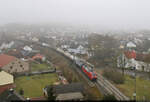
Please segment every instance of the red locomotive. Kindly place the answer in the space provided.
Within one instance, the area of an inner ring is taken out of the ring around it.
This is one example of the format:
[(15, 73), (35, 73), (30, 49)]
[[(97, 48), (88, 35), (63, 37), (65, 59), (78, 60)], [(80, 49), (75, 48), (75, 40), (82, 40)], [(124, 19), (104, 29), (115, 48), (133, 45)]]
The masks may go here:
[(77, 60), (75, 61), (77, 65), (81, 68), (82, 72), (92, 81), (96, 81), (97, 77), (97, 76), (96, 72), (94, 72), (92, 67), (88, 65), (84, 62), (80, 60)]

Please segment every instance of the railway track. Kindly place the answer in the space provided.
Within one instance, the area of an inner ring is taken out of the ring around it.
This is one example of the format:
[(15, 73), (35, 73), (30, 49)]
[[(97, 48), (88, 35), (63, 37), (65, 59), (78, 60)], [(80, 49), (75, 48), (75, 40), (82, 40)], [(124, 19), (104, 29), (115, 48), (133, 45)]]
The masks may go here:
[[(97, 81), (95, 84), (101, 91), (102, 87), (104, 92), (105, 91), (104, 93), (107, 95), (107, 94), (111, 94), (115, 96), (117, 100), (131, 100), (127, 97), (121, 92), (113, 85), (106, 79), (102, 76), (103, 75), (98, 74)], [(58, 49), (56, 50), (62, 53), (72, 60), (73, 60), (73, 58), (71, 54), (67, 53), (66, 53), (62, 50), (60, 49)], [(79, 74), (80, 73), (82, 72), (78, 70)], [(85, 77), (84, 74), (83, 77)], [(89, 64), (88, 61), (87, 63)], [(86, 77), (85, 79), (87, 79)]]
[(113, 85), (106, 79), (102, 76), (103, 75), (98, 74), (97, 84), (101, 85), (106, 91), (108, 94), (112, 94), (117, 98), (115, 99), (122, 100), (131, 100), (121, 92)]

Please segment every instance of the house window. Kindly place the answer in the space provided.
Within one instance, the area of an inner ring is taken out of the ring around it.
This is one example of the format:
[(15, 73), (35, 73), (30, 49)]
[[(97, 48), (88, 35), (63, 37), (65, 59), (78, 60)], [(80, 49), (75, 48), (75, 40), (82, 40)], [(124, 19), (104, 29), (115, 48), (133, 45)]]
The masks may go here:
[(23, 65), (20, 65), (20, 67), (23, 67)]
[(10, 66), (10, 69), (14, 68), (12, 67), (14, 66)]

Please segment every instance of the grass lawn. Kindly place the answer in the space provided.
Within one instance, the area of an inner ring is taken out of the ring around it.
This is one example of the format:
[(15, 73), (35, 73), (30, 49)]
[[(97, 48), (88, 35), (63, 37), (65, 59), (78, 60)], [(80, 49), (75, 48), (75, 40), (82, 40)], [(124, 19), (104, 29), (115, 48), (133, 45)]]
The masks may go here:
[(51, 68), (51, 66), (49, 64), (45, 63), (40, 64), (33, 62), (30, 64), (31, 71), (36, 71), (47, 70)]
[(18, 93), (21, 88), (24, 90), (24, 97), (39, 97), (43, 95), (43, 88), (47, 85), (52, 85), (53, 83), (58, 81), (57, 75), (55, 74), (44, 74), (40, 75), (28, 76), (19, 77), (15, 79), (16, 89)]
[[(143, 98), (144, 96), (146, 100), (150, 100), (150, 81), (148, 80), (147, 80), (137, 77), (136, 80), (136, 88), (137, 98), (136, 96), (137, 100), (143, 100)], [(125, 75), (125, 79), (126, 79), (124, 84), (116, 85), (119, 89), (120, 87), (120, 89), (124, 94), (128, 96), (132, 99), (133, 99), (133, 94), (135, 87), (135, 83), (134, 78), (129, 77), (131, 76)]]

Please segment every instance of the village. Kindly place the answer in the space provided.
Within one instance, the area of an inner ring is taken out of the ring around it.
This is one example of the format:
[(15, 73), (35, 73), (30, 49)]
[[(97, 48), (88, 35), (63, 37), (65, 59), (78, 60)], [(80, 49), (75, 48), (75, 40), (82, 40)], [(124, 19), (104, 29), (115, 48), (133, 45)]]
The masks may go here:
[[(50, 60), (47, 59), (47, 56), (43, 55), (45, 54), (43, 53), (38, 50), (34, 50), (34, 46), (32, 45), (28, 45), (20, 44), (22, 43), (16, 41), (12, 41), (12, 42), (7, 44), (3, 43), (1, 47), (2, 53), (1, 51), (0, 58), (0, 71), (1, 69), (0, 76), (1, 83), (0, 86), (0, 99), (3, 100), (9, 101), (14, 100), (47, 100), (48, 97), (49, 99), (49, 93), (48, 93), (52, 86), (55, 91), (56, 96), (57, 94), (56, 100), (61, 100), (76, 99), (76, 100), (80, 99), (80, 100), (84, 98), (83, 93), (82, 95), (83, 89), (82, 84), (80, 83), (74, 83), (70, 84), (60, 71), (55, 69), (57, 68), (52, 64)], [(7, 96), (10, 95), (9, 97)]]
[[(66, 33), (59, 35), (58, 33), (53, 35), (58, 30), (50, 32), (51, 31), (47, 31), (43, 29), (37, 33), (32, 30), (28, 32), (24, 31), (17, 31), (13, 32), (15, 37), (10, 37), (3, 32), (1, 37), (0, 50), (0, 80), (2, 80), (0, 86), (0, 99), (8, 101), (13, 99), (16, 100), (47, 100), (51, 99), (62, 100), (86, 100), (91, 99), (102, 100), (104, 96), (99, 91), (96, 86), (89, 88), (89, 85), (85, 85), (90, 82), (85, 80), (80, 74), (73, 69), (74, 66), (66, 57), (53, 50), (58, 48), (66, 53), (70, 54), (73, 59), (80, 58), (93, 64), (95, 70), (97, 74), (101, 74), (105, 77), (116, 87), (120, 90), (127, 96), (132, 99), (134, 98), (133, 94), (135, 90), (134, 89), (135, 84), (134, 81), (134, 77), (135, 71), (137, 75), (137, 99), (144, 100), (149, 99), (148, 93), (150, 82), (149, 83), (150, 78), (149, 76), (150, 68), (149, 57), (150, 59), (149, 48), (146, 46), (149, 42), (149, 37), (143, 38), (147, 35), (145, 33), (137, 32), (137, 35), (133, 34), (126, 37), (122, 38), (123, 35), (116, 35), (110, 34), (103, 35), (91, 32), (91, 33), (84, 32), (80, 31), (78, 35), (70, 34)], [(106, 76), (107, 70), (108, 69), (112, 70), (112, 74), (114, 73), (124, 79), (117, 79), (115, 76), (111, 77), (115, 79), (110, 79), (111, 74)], [(144, 46), (148, 49), (142, 49), (142, 46)], [(139, 94), (140, 90), (146, 90)], [(46, 35), (39, 36), (44, 33)], [(143, 86), (142, 87), (141, 83), (146, 85)], [(120, 83), (118, 80), (121, 80)], [(115, 82), (115, 80), (119, 82)], [(142, 89), (138, 89), (140, 87)]]

